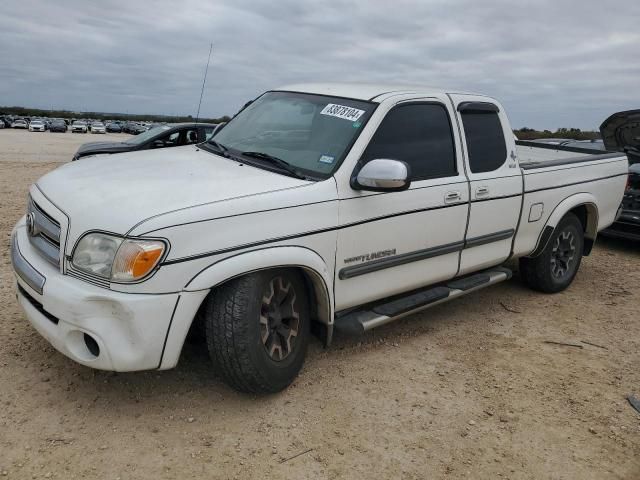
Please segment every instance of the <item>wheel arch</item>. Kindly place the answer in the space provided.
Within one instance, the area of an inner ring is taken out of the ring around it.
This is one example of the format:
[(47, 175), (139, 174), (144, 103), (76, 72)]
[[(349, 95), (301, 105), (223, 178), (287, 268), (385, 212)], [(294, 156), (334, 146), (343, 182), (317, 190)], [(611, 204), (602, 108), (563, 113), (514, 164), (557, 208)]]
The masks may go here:
[(312, 322), (323, 324), (326, 328), (325, 342), (330, 344), (333, 321), (332, 274), (322, 257), (316, 252), (306, 247), (296, 246), (280, 246), (249, 251), (219, 260), (203, 269), (186, 284), (183, 291), (191, 292), (214, 289), (218, 286), (240, 276), (263, 270), (279, 268), (288, 268), (297, 269), (303, 274), (310, 296), (314, 301), (312, 305)]
[(542, 253), (561, 219), (568, 213), (574, 213), (578, 218), (583, 226), (584, 236), (584, 250), (583, 255), (588, 256), (592, 249), (596, 239), (598, 230), (599, 214), (595, 197), (591, 193), (582, 192), (570, 196), (561, 201), (554, 209), (548, 219), (539, 237), (535, 249), (528, 257), (536, 257)]

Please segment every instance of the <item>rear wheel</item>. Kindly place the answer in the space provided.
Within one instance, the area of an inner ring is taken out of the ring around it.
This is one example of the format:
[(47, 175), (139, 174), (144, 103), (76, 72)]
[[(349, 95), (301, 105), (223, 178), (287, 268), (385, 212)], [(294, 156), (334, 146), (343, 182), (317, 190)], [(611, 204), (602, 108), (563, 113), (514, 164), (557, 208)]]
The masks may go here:
[(569, 213), (562, 218), (556, 227), (543, 252), (535, 258), (520, 258), (520, 265), (521, 276), (528, 286), (536, 290), (548, 293), (555, 293), (566, 289), (572, 282), (579, 268), (583, 254), (584, 242), (584, 234), (581, 222), (573, 213)]
[(294, 380), (303, 365), (310, 334), (309, 308), (304, 281), (301, 275), (294, 270), (279, 269), (259, 272), (235, 279), (215, 289), (207, 300), (204, 313), (206, 339), (209, 352), (216, 369), (230, 386), (243, 392), (260, 393), (270, 393), (283, 390)]

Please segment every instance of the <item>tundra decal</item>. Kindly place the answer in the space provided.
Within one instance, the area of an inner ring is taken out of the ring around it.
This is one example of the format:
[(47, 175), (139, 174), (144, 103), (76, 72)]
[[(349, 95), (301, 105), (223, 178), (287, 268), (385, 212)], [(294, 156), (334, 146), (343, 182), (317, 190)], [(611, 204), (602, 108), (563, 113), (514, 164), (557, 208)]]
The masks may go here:
[(396, 255), (396, 249), (388, 249), (384, 250), (356, 256), (354, 257), (347, 258), (343, 261), (346, 264), (357, 262), (362, 263), (386, 257)]

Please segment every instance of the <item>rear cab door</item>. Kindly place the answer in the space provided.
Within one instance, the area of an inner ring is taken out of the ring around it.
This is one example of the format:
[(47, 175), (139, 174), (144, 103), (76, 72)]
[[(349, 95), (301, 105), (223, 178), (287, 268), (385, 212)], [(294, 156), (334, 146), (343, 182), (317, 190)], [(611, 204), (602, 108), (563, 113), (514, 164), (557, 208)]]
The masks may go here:
[(522, 202), (523, 184), (522, 175), (517, 163), (514, 136), (510, 128), (510, 124), (502, 106), (494, 100), (484, 96), (455, 94), (450, 94), (460, 132), (470, 190), (470, 214), (465, 236), (465, 247), (461, 255), (459, 276), (502, 263), (510, 256), (516, 227), (519, 221)]

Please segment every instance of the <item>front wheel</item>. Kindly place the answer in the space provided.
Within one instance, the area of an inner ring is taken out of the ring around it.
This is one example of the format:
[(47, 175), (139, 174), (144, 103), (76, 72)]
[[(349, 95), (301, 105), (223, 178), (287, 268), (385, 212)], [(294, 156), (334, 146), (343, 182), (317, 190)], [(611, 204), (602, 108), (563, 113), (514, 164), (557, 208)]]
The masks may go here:
[(567, 213), (557, 225), (543, 252), (535, 258), (520, 258), (520, 265), (521, 276), (527, 285), (533, 289), (547, 293), (555, 293), (566, 289), (572, 282), (579, 268), (583, 254), (584, 240), (584, 232), (580, 220), (572, 213)]
[(220, 373), (227, 384), (240, 391), (252, 393), (271, 393), (283, 390), (296, 378), (303, 364), (310, 336), (310, 321), (308, 300), (304, 280), (300, 274), (294, 270), (278, 269), (258, 272), (232, 280), (212, 291), (205, 304), (205, 333), (208, 349), (215, 368)]

